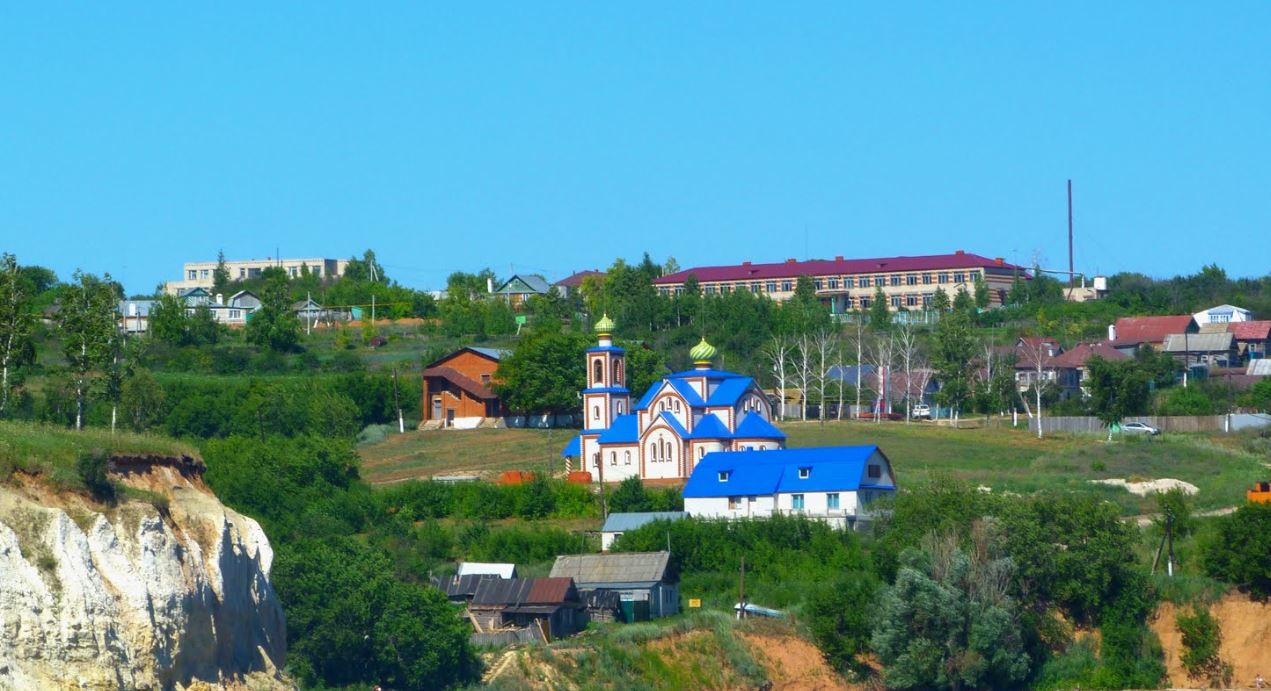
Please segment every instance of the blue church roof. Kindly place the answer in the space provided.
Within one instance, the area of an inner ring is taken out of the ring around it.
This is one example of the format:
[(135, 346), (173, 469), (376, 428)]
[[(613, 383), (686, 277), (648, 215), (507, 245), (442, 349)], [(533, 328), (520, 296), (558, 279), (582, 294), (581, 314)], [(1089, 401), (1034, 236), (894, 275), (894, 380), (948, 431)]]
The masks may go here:
[(663, 411), (654, 420), (660, 419), (664, 420), (678, 436), (682, 439), (690, 438), (690, 435), (680, 422), (671, 413)]
[[(759, 451), (719, 452), (708, 454), (698, 463), (683, 490), (683, 497), (713, 497), (783, 493), (805, 491), (853, 491), (861, 488), (867, 460), (879, 449), (874, 445), (864, 446), (819, 447)], [(895, 489), (890, 485), (865, 485), (886, 490)], [(799, 478), (801, 468), (808, 468), (808, 478)], [(722, 472), (727, 479), (719, 480)]]
[(744, 417), (733, 435), (734, 438), (743, 439), (785, 439), (787, 435), (757, 413), (751, 412)]
[(580, 436), (573, 436), (563, 449), (561, 453), (561, 457), (576, 457), (580, 455)]
[(638, 416), (634, 414), (627, 414), (616, 418), (610, 428), (600, 434), (598, 441), (601, 444), (634, 443), (638, 441)]
[(707, 414), (702, 417), (702, 419), (695, 424), (691, 437), (695, 439), (727, 439), (733, 437), (732, 433), (722, 421), (714, 414)]
[(719, 383), (714, 391), (710, 395), (706, 403), (710, 406), (730, 406), (735, 404), (749, 389), (753, 382), (752, 378), (739, 376), (726, 379)]

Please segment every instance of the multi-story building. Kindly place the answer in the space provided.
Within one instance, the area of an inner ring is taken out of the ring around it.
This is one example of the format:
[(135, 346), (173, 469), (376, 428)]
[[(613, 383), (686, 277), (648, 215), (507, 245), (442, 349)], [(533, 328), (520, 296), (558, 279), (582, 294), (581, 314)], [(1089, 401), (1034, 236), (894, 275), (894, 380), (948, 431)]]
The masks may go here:
[[(294, 259), (267, 259), (226, 260), (225, 264), (231, 280), (245, 280), (259, 277), (264, 268), (280, 267), (292, 277), (299, 277), (306, 267), (312, 274), (324, 278), (337, 278), (343, 274), (348, 263), (348, 259), (303, 258)], [(210, 291), (214, 283), (214, 273), (217, 267), (217, 261), (188, 262), (183, 265), (182, 280), (165, 282), (165, 293), (179, 295), (193, 288), (202, 288)]]
[(930, 306), (937, 289), (942, 289), (952, 299), (961, 288), (973, 293), (977, 281), (982, 280), (988, 285), (990, 305), (1002, 305), (1015, 277), (1029, 278), (1023, 268), (1006, 262), (1000, 257), (992, 259), (958, 250), (952, 254), (864, 259), (849, 259), (839, 256), (831, 260), (800, 261), (789, 259), (781, 263), (754, 264), (750, 262), (727, 266), (695, 267), (659, 277), (652, 282), (662, 295), (681, 294), (690, 275), (695, 278), (704, 294), (718, 294), (744, 290), (781, 302), (793, 296), (799, 278), (806, 275), (812, 279), (818, 296), (835, 315), (868, 308), (880, 287), (892, 310), (921, 310)]

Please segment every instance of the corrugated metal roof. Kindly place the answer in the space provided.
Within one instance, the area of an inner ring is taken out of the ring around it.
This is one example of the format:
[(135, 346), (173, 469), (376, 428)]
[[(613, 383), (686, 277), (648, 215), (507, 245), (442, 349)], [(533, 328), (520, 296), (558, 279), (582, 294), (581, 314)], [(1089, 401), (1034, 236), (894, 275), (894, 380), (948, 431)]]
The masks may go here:
[(970, 253), (949, 254), (902, 257), (893, 257), (841, 260), (822, 260), (719, 266), (696, 267), (663, 276), (654, 280), (654, 284), (671, 284), (682, 283), (691, 275), (701, 282), (727, 280), (761, 280), (769, 278), (794, 278), (804, 275), (870, 274), (884, 272), (922, 271), (926, 270), (990, 268), (1011, 271), (1024, 269), (1018, 266)]
[(1256, 359), (1250, 361), (1246, 373), (1251, 376), (1271, 376), (1271, 359)]
[(663, 512), (636, 512), (610, 513), (602, 528), (602, 532), (622, 532), (634, 530), (647, 524), (660, 520), (681, 520), (689, 515), (683, 511), (667, 511)]
[(746, 415), (738, 426), (733, 436), (737, 439), (785, 439), (787, 435), (756, 412), (751, 412)]
[[(864, 446), (818, 447), (758, 451), (718, 452), (708, 454), (698, 463), (683, 490), (683, 497), (713, 497), (751, 495), (769, 495), (780, 492), (855, 490), (861, 488), (864, 477), (866, 462), (876, 454), (883, 456), (876, 445)], [(809, 468), (808, 478), (799, 477), (800, 468)], [(722, 472), (727, 479), (719, 480)]]
[(573, 436), (562, 450), (561, 455), (565, 457), (575, 457), (580, 454), (581, 442), (580, 436)]
[(1258, 321), (1232, 322), (1226, 325), (1229, 332), (1238, 340), (1253, 340), (1257, 341), (1266, 340), (1271, 340), (1271, 320), (1262, 320)]
[(593, 554), (558, 556), (550, 574), (554, 577), (571, 577), (578, 584), (649, 583), (661, 581), (668, 577), (669, 552), (658, 552)]
[(1219, 352), (1232, 350), (1234, 337), (1231, 333), (1222, 333), (1172, 334), (1166, 338), (1163, 348), (1164, 352), (1174, 353), (1193, 352)]
[(494, 607), (512, 605), (548, 605), (559, 604), (578, 599), (572, 580), (568, 577), (550, 578), (514, 578), (510, 579), (483, 577), (479, 582), (472, 598), (472, 605), (478, 607)]
[(574, 589), (574, 580), (569, 577), (545, 577), (532, 579), (527, 604), (558, 604), (570, 601), (578, 601), (577, 595)]
[(471, 575), (456, 575), (433, 582), (435, 586), (444, 592), (451, 598), (462, 596), (469, 597), (474, 595), (481, 581), (497, 577), (484, 574), (475, 574)]
[(1116, 338), (1112, 342), (1113, 347), (1122, 347), (1147, 343), (1162, 343), (1168, 335), (1182, 333), (1193, 329), (1195, 323), (1192, 315), (1174, 315), (1168, 316), (1127, 317), (1117, 319), (1114, 326)]

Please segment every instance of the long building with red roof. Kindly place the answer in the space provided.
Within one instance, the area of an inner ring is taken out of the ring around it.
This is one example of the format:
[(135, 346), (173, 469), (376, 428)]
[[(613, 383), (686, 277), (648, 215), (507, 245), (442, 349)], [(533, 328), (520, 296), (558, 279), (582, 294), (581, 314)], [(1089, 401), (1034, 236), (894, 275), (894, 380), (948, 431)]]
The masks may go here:
[(840, 256), (830, 260), (799, 261), (791, 259), (778, 263), (743, 263), (734, 265), (695, 267), (659, 277), (652, 282), (662, 295), (680, 294), (690, 276), (694, 277), (704, 294), (720, 294), (745, 290), (781, 302), (793, 296), (798, 279), (806, 275), (813, 280), (818, 297), (836, 314), (868, 308), (880, 287), (892, 310), (920, 310), (930, 305), (937, 289), (942, 289), (952, 299), (961, 288), (973, 293), (977, 280), (984, 280), (988, 284), (991, 305), (1003, 304), (1015, 277), (1028, 278), (1022, 267), (1005, 262), (1003, 258), (990, 258), (959, 250), (950, 254), (853, 259)]

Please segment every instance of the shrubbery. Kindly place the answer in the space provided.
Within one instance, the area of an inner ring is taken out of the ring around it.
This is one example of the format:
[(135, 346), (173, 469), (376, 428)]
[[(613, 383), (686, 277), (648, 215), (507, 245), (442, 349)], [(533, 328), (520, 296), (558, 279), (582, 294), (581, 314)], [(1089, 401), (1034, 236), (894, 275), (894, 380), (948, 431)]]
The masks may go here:
[(1271, 536), (1271, 504), (1246, 504), (1229, 516), (1217, 518), (1217, 527), (1212, 536), (1202, 544), (1202, 554), (1206, 573), (1211, 576), (1242, 587), (1258, 598), (1266, 598), (1271, 595)]

